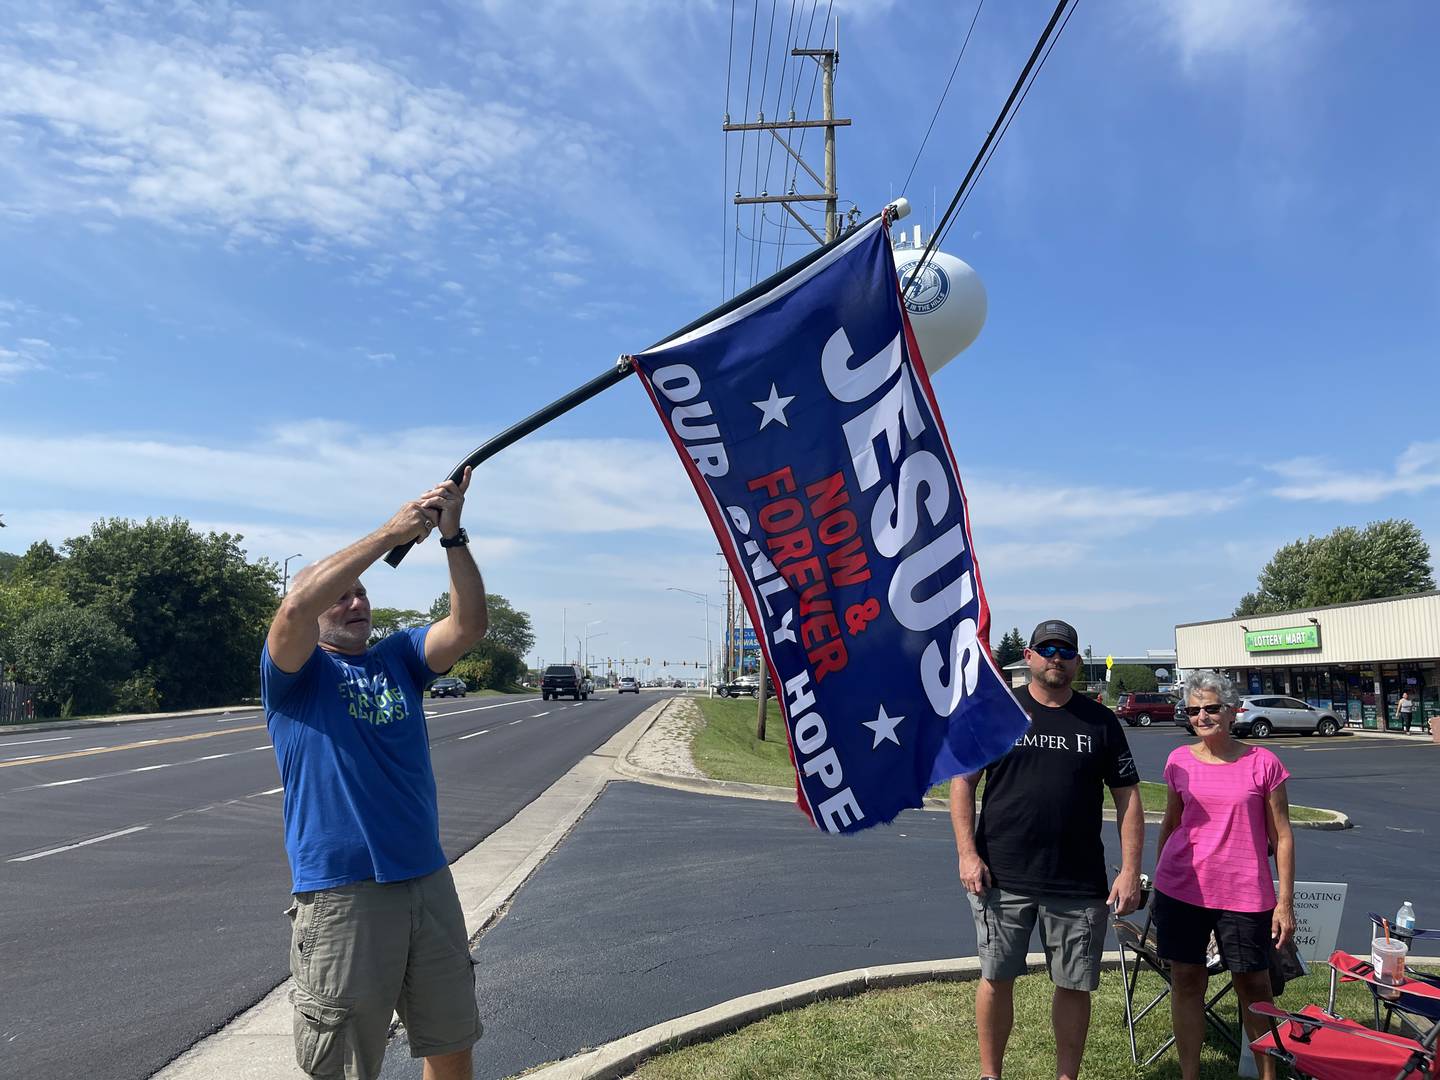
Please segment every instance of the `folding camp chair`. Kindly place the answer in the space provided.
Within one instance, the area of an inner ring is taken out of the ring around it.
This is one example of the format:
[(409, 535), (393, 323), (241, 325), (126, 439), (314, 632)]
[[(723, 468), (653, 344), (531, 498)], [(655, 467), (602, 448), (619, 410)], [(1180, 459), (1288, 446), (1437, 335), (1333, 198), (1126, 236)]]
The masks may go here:
[(1426, 1039), (1418, 1041), (1394, 1034), (1374, 1031), (1350, 1020), (1335, 1017), (1313, 1005), (1307, 1005), (1298, 1013), (1287, 1012), (1269, 1003), (1255, 1003), (1250, 1011), (1269, 1019), (1271, 1031), (1250, 1044), (1257, 1055), (1265, 1053), (1283, 1062), (1296, 1080), (1440, 1080), (1436, 1062), (1436, 1027)]
[[(1143, 1018), (1171, 994), (1170, 963), (1159, 956), (1150, 905), (1151, 889), (1142, 879), (1142, 907), (1146, 914), (1142, 925), (1119, 917), (1113, 923), (1119, 949), (1121, 973), (1124, 986), (1124, 1009), (1132, 1059), (1137, 1066), (1148, 1067), (1176, 1042), (1173, 1033), (1142, 1062), (1139, 1056), (1136, 1027)], [(1233, 990), (1233, 983), (1224, 970), (1217, 951), (1211, 949), (1207, 969), (1211, 975), (1227, 975), (1223, 987), (1206, 998), (1204, 1009), (1207, 1022), (1239, 1053), (1241, 1049), (1239, 1035), (1216, 1011), (1217, 1004)], [(1137, 1011), (1134, 1003), (1139, 976), (1146, 968), (1161, 978), (1165, 986), (1154, 998)]]
[[(1440, 1023), (1440, 976), (1411, 969), (1406, 971), (1405, 994), (1396, 994), (1394, 988), (1384, 986), (1374, 981), (1374, 969), (1371, 963), (1337, 950), (1330, 957), (1331, 974), (1327, 1011), (1333, 1014), (1339, 982), (1361, 981), (1366, 983), (1372, 995), (1375, 1029), (1388, 1032), (1393, 1021), (1397, 1021), (1401, 1032), (1421, 1039), (1434, 1031)], [(1399, 936), (1398, 932), (1391, 930), (1392, 936)]]

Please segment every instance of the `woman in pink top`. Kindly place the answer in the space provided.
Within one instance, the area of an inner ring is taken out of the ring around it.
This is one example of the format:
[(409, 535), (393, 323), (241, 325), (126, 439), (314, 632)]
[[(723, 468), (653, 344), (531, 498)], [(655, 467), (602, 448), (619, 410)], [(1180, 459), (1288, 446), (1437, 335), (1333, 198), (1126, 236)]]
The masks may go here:
[[(1160, 832), (1153, 907), (1159, 955), (1171, 963), (1173, 1024), (1183, 1080), (1198, 1080), (1208, 978), (1206, 956), (1210, 935), (1215, 934), (1223, 964), (1231, 972), (1246, 1028), (1253, 1039), (1266, 1032), (1265, 1020), (1249, 1013), (1251, 1003), (1272, 1000), (1269, 969), (1271, 949), (1288, 943), (1295, 926), (1293, 908), (1294, 856), (1286, 787), (1289, 772), (1271, 751), (1239, 742), (1230, 733), (1240, 696), (1232, 680), (1210, 670), (1193, 673), (1186, 682), (1187, 714), (1199, 741), (1173, 750), (1164, 769), (1169, 799)], [(1274, 846), (1280, 886), (1278, 898), (1271, 874), (1268, 852)], [(1262, 1077), (1273, 1080), (1273, 1058), (1258, 1061)]]

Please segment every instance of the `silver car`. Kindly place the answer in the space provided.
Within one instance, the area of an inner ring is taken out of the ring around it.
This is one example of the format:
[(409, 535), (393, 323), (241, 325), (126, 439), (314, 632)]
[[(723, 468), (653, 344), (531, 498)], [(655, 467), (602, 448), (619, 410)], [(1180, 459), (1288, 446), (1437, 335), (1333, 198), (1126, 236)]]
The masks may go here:
[(1334, 712), (1316, 707), (1296, 698), (1280, 695), (1243, 696), (1232, 730), (1237, 737), (1265, 738), (1276, 732), (1294, 732), (1333, 736), (1343, 727)]

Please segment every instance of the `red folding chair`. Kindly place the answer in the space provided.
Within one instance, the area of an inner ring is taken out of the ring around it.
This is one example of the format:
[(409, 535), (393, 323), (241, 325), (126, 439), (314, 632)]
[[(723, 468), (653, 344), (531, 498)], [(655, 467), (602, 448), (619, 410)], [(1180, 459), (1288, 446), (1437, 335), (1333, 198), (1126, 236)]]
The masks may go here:
[(1315, 1005), (1307, 1005), (1298, 1013), (1287, 1012), (1269, 1003), (1253, 1003), (1251, 1011), (1270, 1020), (1271, 1031), (1250, 1043), (1255, 1054), (1267, 1054), (1284, 1064), (1296, 1080), (1440, 1080), (1435, 1046), (1438, 1027), (1422, 1041), (1373, 1030), (1350, 1020), (1332, 1017)]
[(1393, 1020), (1398, 1020), (1402, 1034), (1423, 1039), (1440, 1021), (1440, 977), (1416, 970), (1409, 971), (1404, 984), (1405, 994), (1396, 994), (1393, 988), (1375, 980), (1373, 964), (1337, 949), (1329, 958), (1331, 973), (1327, 1012), (1334, 1013), (1338, 983), (1359, 981), (1367, 984), (1373, 999), (1375, 1029), (1389, 1031)]

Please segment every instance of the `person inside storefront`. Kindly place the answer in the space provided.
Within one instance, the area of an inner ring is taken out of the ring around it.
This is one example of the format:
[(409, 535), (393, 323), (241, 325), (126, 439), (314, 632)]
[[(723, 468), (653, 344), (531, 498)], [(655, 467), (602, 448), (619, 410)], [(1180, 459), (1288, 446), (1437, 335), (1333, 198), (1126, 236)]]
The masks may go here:
[[(1230, 971), (1250, 1038), (1264, 1034), (1267, 1022), (1250, 1012), (1251, 1003), (1272, 1000), (1270, 965), (1272, 949), (1284, 947), (1293, 935), (1294, 852), (1286, 786), (1289, 773), (1272, 751), (1238, 742), (1230, 733), (1241, 694), (1226, 676), (1205, 669), (1192, 674), (1186, 681), (1186, 713), (1198, 739), (1173, 751), (1166, 762), (1167, 805), (1159, 836), (1159, 851), (1152, 902), (1159, 955), (1172, 964), (1172, 1018), (1183, 1080), (1198, 1080), (1206, 1024), (1204, 1010), (1208, 984), (1207, 949), (1212, 932), (1224, 967)], [(1269, 853), (1273, 846), (1278, 866), (1279, 896), (1271, 875)], [(1258, 1062), (1263, 1078), (1274, 1080), (1273, 1058)]]
[(1415, 712), (1415, 702), (1411, 697), (1408, 690), (1403, 692), (1397, 706), (1399, 716), (1405, 735), (1411, 733)]

